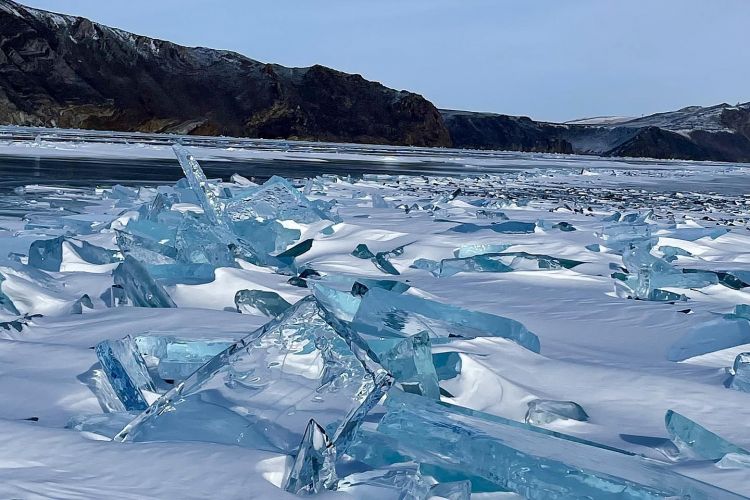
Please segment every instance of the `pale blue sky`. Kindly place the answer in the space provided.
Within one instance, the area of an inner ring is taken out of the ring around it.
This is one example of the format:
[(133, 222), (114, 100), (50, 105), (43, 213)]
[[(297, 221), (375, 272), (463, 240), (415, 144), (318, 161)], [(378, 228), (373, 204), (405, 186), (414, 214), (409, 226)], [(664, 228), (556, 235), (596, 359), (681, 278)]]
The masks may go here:
[(234, 50), (255, 59), (292, 66), (306, 66), (318, 63), (361, 75), (396, 88), (419, 92), (440, 107), (523, 115), (557, 121), (600, 115), (635, 116), (687, 106), (750, 101), (750, 26), (750, 0), (265, 0), (20, 0), (26, 5), (83, 16), (122, 29), (187, 45), (195, 45)]

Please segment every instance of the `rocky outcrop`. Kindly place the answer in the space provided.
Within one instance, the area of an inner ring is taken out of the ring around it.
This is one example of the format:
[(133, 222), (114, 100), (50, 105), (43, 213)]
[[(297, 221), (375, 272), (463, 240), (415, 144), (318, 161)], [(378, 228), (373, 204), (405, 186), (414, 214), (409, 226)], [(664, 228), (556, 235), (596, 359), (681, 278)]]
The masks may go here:
[(566, 140), (558, 136), (557, 126), (536, 122), (527, 117), (518, 117), (498, 114), (478, 113), (450, 110), (440, 110), (450, 134), (454, 147), (476, 149), (498, 149), (516, 151), (553, 153), (573, 153), (573, 146)]
[(129, 33), (97, 24), (83, 18), (55, 14), (25, 7), (8, 0), (0, 0), (0, 123), (125, 131), (170, 132), (194, 134), (433, 146), (450, 146), (450, 138), (437, 109), (423, 97), (406, 91), (397, 91), (363, 78), (324, 67), (292, 68), (262, 63), (232, 52), (200, 48), (190, 48)]
[(691, 107), (671, 112), (657, 114), (636, 119), (608, 120), (598, 123), (593, 120), (584, 120), (570, 124), (559, 124), (534, 121), (528, 118), (484, 113), (475, 113), (440, 110), (456, 147), (566, 153), (589, 154), (606, 156), (644, 157), (662, 159), (707, 160), (737, 162), (750, 162), (750, 103), (733, 106), (726, 104), (709, 107)]

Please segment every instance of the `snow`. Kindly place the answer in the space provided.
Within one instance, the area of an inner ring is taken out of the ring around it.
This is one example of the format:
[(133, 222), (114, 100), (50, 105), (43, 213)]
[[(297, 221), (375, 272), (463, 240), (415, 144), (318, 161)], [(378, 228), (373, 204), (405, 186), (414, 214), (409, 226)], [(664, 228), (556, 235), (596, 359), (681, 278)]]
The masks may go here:
[[(265, 147), (191, 147), (198, 159), (283, 161), (291, 157), (312, 163), (374, 161), (404, 166), (441, 160), (456, 166), (503, 167), (485, 175), (318, 178), (310, 197), (337, 201), (342, 223), (334, 224), (332, 234), (317, 233), (311, 250), (300, 257), (316, 271), (409, 282), (410, 293), (467, 309), (497, 314), (520, 321), (541, 339), (539, 355), (501, 338), (481, 338), (434, 346), (434, 352), (458, 351), (463, 362), (460, 376), (440, 383), (451, 395), (446, 401), (522, 422), (530, 400), (537, 398), (577, 402), (591, 418), (588, 422), (565, 421), (548, 424), (555, 430), (671, 463), (661, 450), (623, 439), (623, 435), (667, 437), (663, 419), (668, 408), (678, 411), (739, 446), (750, 447), (748, 394), (725, 388), (726, 370), (739, 352), (750, 350), (750, 343), (674, 363), (666, 359), (667, 349), (690, 329), (750, 300), (750, 289), (732, 290), (720, 285), (684, 291), (690, 301), (675, 304), (629, 300), (615, 296), (611, 265), (623, 265), (619, 254), (586, 250), (586, 244), (599, 243), (604, 217), (617, 210), (629, 212), (653, 208), (663, 224), (669, 214), (687, 226), (730, 228), (724, 236), (686, 241), (659, 234), (657, 245), (679, 246), (693, 255), (677, 259), (679, 268), (750, 270), (750, 206), (744, 193), (733, 189), (748, 176), (744, 166), (688, 162), (632, 162), (574, 157), (510, 155), (381, 147), (290, 144), (259, 143)], [(54, 229), (26, 229), (19, 215), (0, 215), (0, 271), (6, 278), (0, 287), (25, 312), (43, 314), (20, 332), (0, 330), (0, 498), (294, 498), (278, 488), (290, 467), (288, 456), (233, 446), (196, 442), (118, 443), (64, 428), (70, 417), (107, 411), (93, 389), (103, 377), (92, 346), (102, 340), (160, 331), (188, 338), (240, 338), (266, 322), (268, 318), (235, 313), (234, 294), (243, 289), (274, 291), (293, 304), (310, 291), (287, 284), (287, 277), (244, 262), (239, 268), (218, 268), (212, 283), (166, 287), (177, 309), (108, 308), (101, 298), (111, 285), (113, 265), (91, 265), (80, 258), (71, 245), (63, 247), (63, 265), (48, 287), (13, 269), (6, 257), (9, 252), (26, 253), (32, 240), (56, 237)], [(562, 270), (521, 270), (505, 273), (462, 273), (441, 279), (409, 266), (417, 259), (449, 259), (462, 244), (512, 244), (508, 249), (584, 261), (584, 265)], [(79, 238), (101, 246), (113, 246), (112, 227), (121, 227), (137, 214), (107, 197), (107, 189), (48, 189), (41, 178), (22, 195), (2, 195), (29, 213), (47, 213), (51, 199), (63, 203), (74, 200), (79, 216), (116, 222), (110, 227)], [(41, 155), (98, 158), (172, 158), (169, 145), (84, 142), (64, 143), (45, 139), (40, 142), (6, 141), (0, 144), (0, 156)], [(458, 222), (491, 223), (476, 219), (471, 201), (488, 195), (508, 203), (500, 209), (513, 221), (569, 222), (577, 231), (540, 230), (530, 234), (499, 234), (485, 230), (467, 234), (446, 231)], [(705, 462), (674, 465), (681, 473), (750, 497), (750, 467), (723, 468)], [(442, 205), (451, 221), (445, 222), (425, 210), (406, 212), (398, 208), (372, 208), (372, 195), (378, 193), (394, 205), (420, 203), (460, 187), (464, 193)], [(403, 254), (390, 259), (401, 276), (386, 276), (370, 262), (350, 255), (358, 243), (366, 243), (374, 253), (409, 243)], [(69, 313), (71, 302), (86, 292), (95, 305), (78, 316)], [(361, 498), (361, 491), (324, 493), (320, 498)], [(172, 210), (199, 213), (200, 207), (183, 203)], [(471, 498), (519, 498), (512, 495), (477, 494)]]

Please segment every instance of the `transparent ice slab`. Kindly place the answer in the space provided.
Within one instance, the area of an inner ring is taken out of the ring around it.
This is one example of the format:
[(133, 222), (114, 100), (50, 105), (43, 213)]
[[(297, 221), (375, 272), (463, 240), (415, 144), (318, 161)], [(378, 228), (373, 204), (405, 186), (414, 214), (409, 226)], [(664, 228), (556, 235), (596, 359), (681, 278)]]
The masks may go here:
[(284, 486), (284, 490), (298, 495), (318, 493), (327, 489), (333, 489), (337, 482), (336, 469), (336, 449), (323, 428), (313, 420), (310, 420), (304, 434), (286, 482)]
[(176, 306), (168, 294), (150, 275), (144, 266), (131, 256), (127, 256), (123, 262), (117, 267), (113, 273), (114, 284), (120, 287), (130, 303), (134, 306), (140, 307), (169, 308)]
[(669, 409), (665, 416), (665, 425), (670, 437), (678, 447), (688, 450), (698, 456), (710, 460), (720, 460), (725, 454), (732, 453), (750, 455), (750, 452), (733, 444), (690, 419)]
[(352, 349), (344, 336), (325, 321), (326, 312), (312, 296), (298, 302), (283, 315), (226, 349), (158, 400), (119, 434), (116, 440), (125, 441), (185, 440), (217, 442), (292, 453), (296, 452), (309, 421), (313, 419), (321, 425), (339, 450), (345, 449), (361, 420), (391, 385), (392, 378), (376, 363), (360, 358)]
[(98, 359), (113, 389), (127, 411), (144, 410), (157, 398), (157, 390), (135, 341), (128, 336), (121, 340), (106, 340), (96, 345), (95, 350)]
[(275, 292), (259, 290), (239, 290), (235, 295), (234, 302), (238, 312), (246, 314), (260, 314), (269, 317), (275, 317), (284, 313), (292, 305)]
[(185, 379), (209, 361), (232, 345), (234, 341), (226, 339), (184, 339), (173, 335), (161, 334), (150, 334), (133, 337), (139, 352), (148, 366), (153, 368), (163, 381), (180, 381)]
[(352, 322), (354, 329), (367, 334), (387, 338), (410, 336), (426, 330), (432, 338), (462, 337), (466, 338), (485, 337), (501, 337), (512, 340), (522, 346), (535, 352), (539, 352), (540, 346), (538, 337), (527, 329), (523, 324), (511, 319), (482, 312), (471, 311), (454, 306), (417, 297), (412, 295), (398, 294), (377, 288), (372, 288), (363, 297), (362, 302)]
[[(739, 496), (674, 472), (668, 465), (550, 431), (398, 391), (393, 389), (386, 400), (386, 414), (378, 424), (377, 432), (387, 438), (381, 441), (369, 439), (369, 446), (361, 442), (350, 450), (355, 457), (369, 463), (406, 457), (424, 464), (440, 466), (470, 476), (478, 476), (532, 500), (573, 498), (628, 499), (687, 498), (693, 499), (735, 499)], [(384, 447), (395, 446), (389, 451)]]
[(715, 273), (709, 272), (693, 272), (685, 273), (674, 267), (668, 262), (651, 254), (649, 245), (638, 245), (623, 251), (623, 263), (630, 274), (623, 280), (617, 283), (626, 289), (631, 297), (643, 300), (675, 300), (674, 293), (666, 292), (663, 288), (700, 288), (718, 283), (718, 279)]

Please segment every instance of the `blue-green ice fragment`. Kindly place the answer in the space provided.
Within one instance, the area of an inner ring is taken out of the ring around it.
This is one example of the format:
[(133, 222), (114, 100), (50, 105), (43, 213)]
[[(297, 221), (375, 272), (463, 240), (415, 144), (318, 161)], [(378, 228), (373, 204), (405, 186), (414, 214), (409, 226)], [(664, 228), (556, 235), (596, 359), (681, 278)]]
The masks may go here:
[(730, 384), (730, 388), (744, 392), (750, 393), (750, 352), (745, 352), (737, 355), (733, 364), (732, 372), (733, 374)]
[(239, 290), (235, 295), (234, 301), (238, 312), (246, 314), (261, 314), (270, 317), (275, 317), (284, 313), (292, 305), (275, 292), (259, 290)]
[(376, 360), (391, 373), (404, 391), (422, 395), (435, 400), (440, 399), (440, 391), (437, 374), (432, 361), (431, 344), (428, 332), (424, 331), (402, 339), (387, 339), (365, 338)]
[(139, 352), (144, 358), (148, 366), (153, 367), (163, 381), (180, 381), (185, 379), (217, 355), (232, 345), (235, 341), (218, 339), (183, 339), (173, 335), (153, 334), (136, 336), (134, 340)]
[(121, 340), (109, 340), (103, 341), (96, 345), (95, 352), (112, 387), (127, 411), (140, 410), (145, 410), (156, 397), (157, 390), (144, 361), (133, 339), (128, 336)]
[(375, 254), (370, 251), (366, 244), (358, 244), (356, 248), (350, 254), (361, 259), (371, 259), (375, 257)]
[(304, 434), (296, 455), (284, 488), (287, 491), (298, 495), (319, 493), (327, 489), (334, 489), (337, 480), (335, 464), (336, 460), (336, 449), (323, 428), (314, 421), (310, 420)]
[(462, 363), (459, 353), (455, 352), (444, 352), (440, 353), (436, 353), (432, 355), (433, 361), (437, 376), (439, 380), (448, 380), (456, 377), (461, 373)]
[[(422, 397), (392, 390), (386, 401), (387, 412), (377, 426), (378, 433), (390, 439), (370, 439), (368, 445), (354, 447), (351, 451), (355, 458), (369, 463), (383, 457), (397, 459), (402, 455), (422, 464), (438, 466), (464, 475), (463, 479), (478, 476), (531, 500), (555, 498), (636, 499), (661, 499), (675, 497), (696, 499), (735, 498), (739, 496), (674, 472), (668, 466), (639, 456), (543, 429)], [(396, 449), (384, 455), (378, 448), (386, 444)]]
[(467, 480), (436, 484), (431, 487), (426, 498), (428, 500), (436, 500), (440, 499), (449, 500), (470, 500), (472, 491), (471, 486), (471, 481)]
[(85, 261), (97, 265), (113, 263), (122, 260), (117, 251), (105, 249), (84, 241), (72, 240), (63, 236), (52, 239), (34, 241), (31, 245), (29, 250), (28, 261), (29, 265), (47, 271), (57, 272), (60, 271), (63, 255), (63, 245), (66, 244), (80, 257)]
[(136, 260), (132, 256), (127, 256), (125, 260), (114, 270), (113, 275), (114, 283), (122, 288), (124, 294), (133, 306), (140, 307), (171, 308), (176, 306), (165, 290), (157, 283), (153, 279), (145, 268)]
[(360, 306), (352, 322), (354, 328), (364, 333), (388, 338), (409, 336), (427, 330), (432, 338), (461, 337), (465, 338), (486, 337), (501, 337), (509, 339), (534, 352), (539, 352), (540, 346), (538, 337), (526, 329), (524, 325), (512, 319), (481, 312), (476, 312), (410, 295), (402, 295), (372, 287), (363, 298)]
[(665, 424), (670, 437), (680, 448), (687, 449), (700, 457), (710, 460), (720, 460), (725, 454), (732, 453), (750, 455), (748, 451), (733, 444), (690, 419), (669, 409), (665, 416)]
[(532, 425), (545, 425), (560, 420), (588, 421), (589, 417), (582, 407), (576, 403), (571, 401), (561, 401), (538, 399), (528, 402), (528, 410), (525, 418), (525, 422)]

